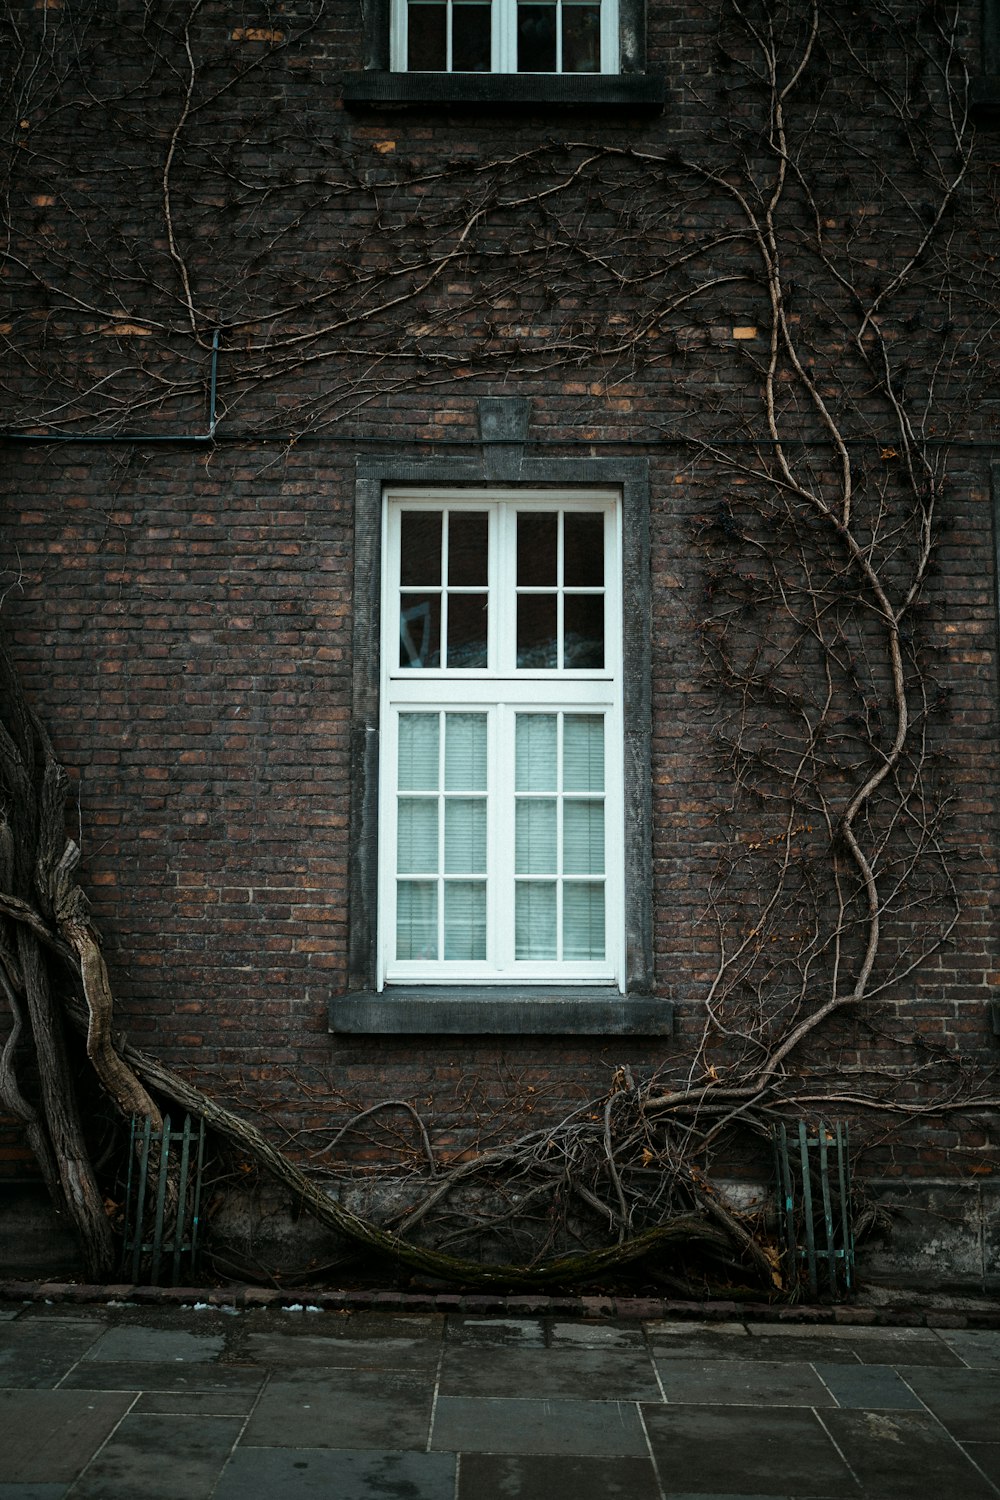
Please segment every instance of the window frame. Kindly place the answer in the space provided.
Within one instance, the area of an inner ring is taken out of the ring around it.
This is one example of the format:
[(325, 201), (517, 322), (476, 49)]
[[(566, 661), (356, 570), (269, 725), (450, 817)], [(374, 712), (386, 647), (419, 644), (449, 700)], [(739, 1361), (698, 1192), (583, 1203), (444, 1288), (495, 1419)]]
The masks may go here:
[[(559, 984), (602, 985), (624, 992), (624, 852), (621, 609), (621, 503), (617, 489), (536, 490), (517, 485), (508, 489), (468, 490), (387, 487), (383, 497), (381, 701), (382, 707), (379, 825), (379, 936), (376, 989), (381, 992), (387, 984)], [(517, 961), (513, 948), (514, 869), (512, 847), (508, 859), (498, 820), (513, 815), (514, 787), (511, 769), (516, 718), (523, 713), (600, 713), (605, 727), (604, 827), (605, 867), (603, 877), (606, 947), (601, 961)], [(487, 958), (464, 963), (447, 959), (402, 961), (393, 953), (398, 885), (396, 752), (398, 725), (402, 712), (481, 713), (487, 714), (489, 750), (487, 902), (489, 935)], [(489, 531), (489, 664), (485, 667), (405, 667), (398, 665), (401, 515), (421, 510), (487, 514)], [(605, 662), (602, 668), (517, 668), (514, 661), (516, 519), (519, 514), (542, 510), (602, 515)]]
[(342, 75), (341, 96), (346, 107), (366, 111), (393, 107), (431, 108), (435, 106), (501, 110), (578, 109), (634, 115), (660, 113), (666, 101), (666, 86), (662, 74), (647, 71), (645, 0), (617, 0), (617, 71), (596, 73), (426, 73), (394, 71), (391, 65), (392, 0), (365, 0), (362, 11), (364, 53), (362, 69)]
[[(589, 457), (577, 459), (504, 458), (508, 450), (484, 442), (482, 454), (471, 459), (364, 456), (356, 462), (354, 491), (353, 686), (350, 764), (348, 967), (345, 989), (330, 996), (329, 1029), (341, 1034), (533, 1034), (670, 1035), (674, 1023), (671, 1001), (655, 994), (652, 889), (651, 682), (649, 535), (649, 468), (647, 459)], [(515, 484), (540, 489), (617, 488), (621, 495), (622, 680), (623, 732), (625, 994), (609, 986), (452, 985), (448, 987), (392, 985), (377, 991), (379, 742), (381, 703), (381, 590), (371, 584), (382, 576), (383, 493), (391, 487), (510, 489)]]
[[(470, 76), (494, 76), (551, 78), (556, 77), (592, 78), (620, 74), (620, 41), (619, 0), (601, 0), (601, 67), (593, 73), (571, 73), (558, 68), (548, 71), (521, 70), (517, 66), (517, 0), (492, 0), (491, 35), (491, 68)], [(408, 63), (408, 0), (390, 0), (389, 68), (391, 72), (415, 76), (434, 76), (434, 70), (410, 70)], [(450, 56), (452, 0), (447, 0), (447, 45)], [(437, 71), (451, 76), (462, 71), (448, 67)], [(552, 0), (559, 12), (563, 0)], [(562, 44), (557, 39), (557, 56)]]

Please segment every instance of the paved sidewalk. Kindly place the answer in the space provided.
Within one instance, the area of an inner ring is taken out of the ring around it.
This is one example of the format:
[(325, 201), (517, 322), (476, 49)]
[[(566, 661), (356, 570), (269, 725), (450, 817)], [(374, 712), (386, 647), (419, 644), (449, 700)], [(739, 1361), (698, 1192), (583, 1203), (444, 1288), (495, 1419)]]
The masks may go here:
[(710, 1324), (377, 1311), (239, 1310), (0, 1302), (0, 1500), (376, 1500), (612, 1500), (679, 1500), (683, 1497), (909, 1500), (996, 1500), (1000, 1493), (1000, 1332), (968, 1329), (743, 1323)]

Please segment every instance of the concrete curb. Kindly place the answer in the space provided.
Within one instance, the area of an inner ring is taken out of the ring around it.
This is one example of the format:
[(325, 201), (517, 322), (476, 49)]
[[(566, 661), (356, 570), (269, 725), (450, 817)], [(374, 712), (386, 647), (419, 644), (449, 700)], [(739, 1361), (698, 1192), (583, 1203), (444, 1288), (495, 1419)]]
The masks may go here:
[(126, 1304), (139, 1307), (189, 1307), (193, 1304), (244, 1309), (313, 1308), (331, 1312), (381, 1311), (405, 1313), (451, 1313), (524, 1317), (553, 1317), (633, 1321), (756, 1322), (810, 1325), (976, 1329), (1000, 1329), (1000, 1303), (992, 1302), (957, 1311), (945, 1306), (872, 1307), (855, 1305), (811, 1306), (729, 1301), (688, 1301), (640, 1297), (515, 1295), (471, 1293), (404, 1293), (388, 1291), (302, 1290), (293, 1292), (248, 1286), (224, 1288), (165, 1287), (124, 1284), (99, 1285), (46, 1281), (0, 1281), (0, 1301), (79, 1305)]

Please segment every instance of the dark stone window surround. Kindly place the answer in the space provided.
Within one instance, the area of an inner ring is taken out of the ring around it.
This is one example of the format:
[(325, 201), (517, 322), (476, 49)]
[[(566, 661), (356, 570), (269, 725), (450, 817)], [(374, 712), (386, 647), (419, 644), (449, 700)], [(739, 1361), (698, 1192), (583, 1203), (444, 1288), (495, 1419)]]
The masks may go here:
[[(358, 459), (355, 484), (354, 655), (351, 754), (352, 797), (350, 839), (349, 994), (330, 998), (330, 1030), (337, 1033), (381, 1033), (666, 1035), (672, 1031), (673, 1009), (669, 1001), (655, 997), (652, 940), (651, 673), (648, 463), (643, 459), (589, 458), (524, 460), (516, 443), (505, 449), (487, 440), (478, 458), (413, 460), (372, 457)], [(402, 485), (452, 489), (493, 487), (498, 489), (601, 486), (618, 488), (622, 497), (624, 777), (625, 829), (626, 994), (599, 986), (390, 986), (376, 993), (380, 636), (380, 593), (383, 490)], [(480, 410), (484, 437), (488, 437), (490, 402), (483, 400)]]
[(981, 76), (972, 80), (971, 89), (971, 99), (973, 115), (979, 125), (995, 128), (1000, 125), (1000, 0), (981, 0)]
[(645, 0), (619, 0), (620, 68), (617, 74), (446, 74), (392, 72), (389, 65), (390, 0), (363, 0), (364, 70), (343, 76), (342, 98), (349, 107), (377, 107), (385, 105), (516, 106), (554, 106), (621, 109), (661, 110), (665, 96), (664, 79), (646, 73)]

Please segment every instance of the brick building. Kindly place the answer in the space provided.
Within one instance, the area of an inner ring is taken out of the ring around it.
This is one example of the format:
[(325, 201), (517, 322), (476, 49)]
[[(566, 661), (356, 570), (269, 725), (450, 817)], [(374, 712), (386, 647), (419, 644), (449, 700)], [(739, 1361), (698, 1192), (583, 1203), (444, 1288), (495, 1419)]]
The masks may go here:
[[(56, 2), (7, 7), (4, 448), (4, 615), (25, 683), (74, 781), (86, 882), (103, 935), (121, 1022), (132, 1041), (259, 1119), (303, 1158), (342, 1174), (408, 1171), (419, 1148), (403, 1126), (328, 1143), (355, 1113), (387, 1098), (417, 1107), (442, 1158), (564, 1116), (605, 1091), (622, 1063), (638, 1078), (740, 1077), (777, 1053), (789, 1109), (858, 1113), (859, 1172), (876, 1198), (906, 1209), (899, 1251), (912, 1273), (995, 1274), (997, 769), (995, 135), (997, 26), (988, 7), (782, 6), (651, 0), (384, 0), (155, 8)], [(0, 1121), (0, 1194), (22, 1203), (36, 1175), (18, 1126)], [(723, 1138), (709, 1161), (723, 1179), (756, 1173)], [(829, 1018), (785, 1059), (783, 1039), (823, 1008)]]

